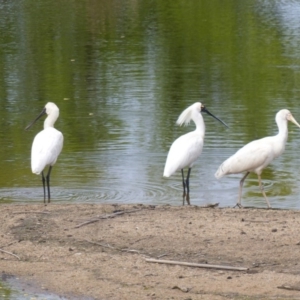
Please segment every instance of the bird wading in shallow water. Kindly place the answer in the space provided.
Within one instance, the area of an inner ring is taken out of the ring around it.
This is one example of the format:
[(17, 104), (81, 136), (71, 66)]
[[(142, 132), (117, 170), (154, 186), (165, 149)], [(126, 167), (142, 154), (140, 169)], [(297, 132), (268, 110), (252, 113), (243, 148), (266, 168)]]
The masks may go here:
[[(174, 141), (170, 148), (167, 158), (164, 170), (163, 177), (169, 177), (177, 171), (181, 170), (182, 177), (183, 191), (183, 206), (186, 200), (188, 205), (190, 205), (189, 186), (189, 180), (191, 169), (196, 161), (200, 155), (202, 151), (204, 138), (205, 134), (205, 126), (203, 118), (200, 112), (205, 112), (219, 121), (227, 127), (228, 127), (223, 121), (216, 117), (207, 110), (200, 102), (196, 102), (184, 110), (179, 117), (176, 123), (180, 126), (184, 124), (187, 125), (192, 119), (196, 126), (195, 130), (179, 137), (179, 138)], [(183, 168), (188, 167), (188, 172), (185, 180)]]
[(246, 174), (241, 178), (237, 205), (238, 207), (242, 207), (241, 203), (242, 189), (244, 181), (250, 172), (256, 173), (258, 177), (258, 181), (260, 189), (266, 201), (268, 208), (271, 207), (268, 199), (265, 193), (261, 180), (261, 174), (264, 168), (268, 166), (272, 161), (284, 152), (286, 143), (288, 136), (288, 120), (300, 128), (300, 126), (294, 118), (289, 110), (283, 109), (277, 113), (275, 118), (279, 131), (277, 135), (256, 140), (253, 141), (247, 144), (222, 163), (215, 174), (215, 178), (219, 179), (225, 175), (246, 172)]
[[(50, 175), (52, 168), (56, 161), (62, 149), (63, 145), (63, 136), (61, 132), (54, 128), (54, 124), (59, 116), (59, 109), (53, 102), (48, 102), (42, 111), (33, 122), (24, 129), (27, 130), (41, 117), (46, 114), (48, 115), (44, 122), (44, 129), (35, 136), (32, 146), (31, 153), (31, 169), (34, 174), (42, 174), (42, 178), (44, 194), (44, 202), (46, 205), (46, 190), (45, 183), (47, 184), (48, 202), (50, 204)], [(44, 170), (46, 166), (49, 166), (48, 172), (45, 178), (44, 174)]]

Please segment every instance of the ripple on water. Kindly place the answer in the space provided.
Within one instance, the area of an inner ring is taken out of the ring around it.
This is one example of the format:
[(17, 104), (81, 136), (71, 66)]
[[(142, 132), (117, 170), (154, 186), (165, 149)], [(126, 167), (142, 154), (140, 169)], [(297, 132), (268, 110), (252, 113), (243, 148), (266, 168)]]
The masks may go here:
[[(89, 186), (76, 188), (70, 188), (66, 189), (61, 187), (57, 187), (53, 186), (51, 189), (51, 201), (56, 202), (65, 203), (69, 202), (76, 203), (135, 203), (156, 204), (169, 203), (170, 196), (168, 190), (170, 187), (168, 185), (158, 184), (155, 182), (150, 182), (138, 181), (128, 183), (128, 185), (119, 183), (117, 179), (114, 180), (110, 179), (109, 184), (96, 187)], [(43, 191), (41, 187), (33, 187), (31, 188), (23, 188), (1, 189), (1, 197), (0, 199), (2, 203), (9, 203), (13, 202), (22, 203), (26, 202), (35, 203), (39, 203), (43, 202)], [(170, 188), (179, 189), (180, 189), (177, 184)]]
[(155, 183), (147, 182), (148, 183), (136, 181), (134, 183), (127, 186), (123, 184), (118, 186), (118, 182), (113, 182), (110, 179), (110, 186), (102, 186), (98, 188), (89, 188), (88, 192), (84, 189), (73, 189), (68, 191), (66, 190), (61, 191), (58, 196), (64, 201), (80, 202), (105, 203), (134, 203), (157, 204), (168, 203), (168, 194), (166, 191), (166, 187), (162, 185), (156, 185)]

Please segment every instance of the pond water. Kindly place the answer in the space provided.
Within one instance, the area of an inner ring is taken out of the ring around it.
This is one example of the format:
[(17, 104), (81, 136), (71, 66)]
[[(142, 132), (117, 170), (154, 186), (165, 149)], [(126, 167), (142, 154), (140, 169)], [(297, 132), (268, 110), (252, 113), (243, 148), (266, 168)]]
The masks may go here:
[(28, 281), (24, 281), (14, 276), (8, 275), (2, 272), (0, 282), (0, 299), (3, 300), (70, 300), (68, 299), (77, 300), (93, 300), (92, 298), (83, 296), (79, 298), (70, 294), (66, 299), (66, 297), (49, 292), (47, 288), (39, 286), (33, 283)]
[[(52, 172), (51, 181), (53, 202), (70, 203), (134, 203), (182, 205), (182, 188), (180, 172), (168, 179), (162, 177), (166, 157), (172, 141), (181, 135), (194, 129), (194, 124), (183, 128), (175, 125), (176, 119), (184, 108), (199, 100), (213, 113), (228, 124), (228, 129), (205, 114), (206, 136), (203, 152), (191, 174), (191, 203), (198, 205), (220, 202), (220, 206), (232, 206), (236, 202), (241, 174), (228, 176), (218, 181), (213, 176), (220, 164), (243, 145), (251, 140), (278, 133), (274, 118), (276, 112), (284, 107), (289, 109), (300, 123), (299, 91), (300, 87), (300, 2), (293, 1), (256, 0), (252, 1), (222, 0), (187, 1), (179, 0), (166, 1), (96, 0), (62, 1), (13, 0), (0, 2), (0, 125), (1, 148), (0, 203), (43, 203), (42, 179), (30, 172), (30, 149), (35, 134), (42, 129), (42, 120), (29, 131), (23, 130), (37, 115), (48, 101), (55, 102), (60, 107), (60, 116), (55, 127), (63, 132), (65, 141), (63, 150)], [(286, 208), (299, 208), (300, 177), (299, 173), (300, 157), (300, 129), (290, 123), (288, 140), (285, 153), (268, 167), (261, 176), (272, 206)], [(243, 203), (247, 205), (266, 206), (254, 174), (245, 183)]]
[(18, 278), (13, 277), (5, 279), (5, 283), (0, 281), (0, 299), (5, 300), (67, 300), (65, 297), (59, 296), (49, 293), (46, 291), (36, 291), (38, 290), (30, 285), (26, 284), (25, 284), (19, 281)]

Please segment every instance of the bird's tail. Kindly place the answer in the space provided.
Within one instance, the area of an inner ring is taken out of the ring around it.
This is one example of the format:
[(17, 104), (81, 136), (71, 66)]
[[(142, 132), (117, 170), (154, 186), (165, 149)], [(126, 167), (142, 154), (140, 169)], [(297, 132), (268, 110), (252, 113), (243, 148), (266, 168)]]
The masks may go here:
[(223, 177), (226, 173), (224, 170), (224, 164), (225, 163), (221, 164), (217, 171), (216, 170), (215, 176), (218, 180), (219, 179)]
[(171, 170), (172, 166), (170, 166), (169, 162), (168, 164), (168, 159), (167, 161), (164, 169), (163, 176), (164, 177), (169, 177), (177, 170)]

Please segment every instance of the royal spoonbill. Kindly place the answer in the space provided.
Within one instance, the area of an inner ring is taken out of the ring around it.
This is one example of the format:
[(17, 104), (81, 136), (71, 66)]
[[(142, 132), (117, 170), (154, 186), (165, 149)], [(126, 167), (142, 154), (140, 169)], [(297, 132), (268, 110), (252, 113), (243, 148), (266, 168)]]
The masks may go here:
[[(186, 200), (188, 205), (190, 205), (189, 186), (189, 180), (191, 169), (198, 158), (202, 152), (204, 136), (205, 136), (205, 124), (201, 112), (205, 112), (223, 124), (228, 127), (223, 121), (218, 118), (208, 111), (204, 105), (199, 102), (197, 102), (185, 109), (180, 115), (176, 123), (180, 126), (189, 124), (190, 121), (193, 120), (197, 128), (193, 131), (183, 135), (176, 139), (171, 146), (168, 154), (165, 166), (163, 176), (165, 177), (169, 177), (177, 171), (181, 170), (182, 177), (183, 191), (183, 206)], [(184, 173), (183, 169), (188, 167), (188, 171), (186, 179), (184, 177)]]
[[(32, 145), (31, 154), (31, 169), (34, 174), (42, 174), (42, 179), (44, 194), (44, 202), (46, 205), (46, 194), (45, 181), (47, 185), (48, 203), (50, 203), (50, 175), (53, 165), (55, 164), (63, 146), (63, 136), (61, 132), (54, 128), (54, 124), (59, 116), (59, 109), (53, 102), (48, 102), (42, 111), (33, 122), (28, 125), (25, 129), (27, 130), (41, 117), (46, 114), (48, 115), (44, 122), (44, 129), (38, 133), (35, 137)], [(44, 170), (46, 166), (49, 166), (48, 172), (45, 178), (44, 174)]]
[(300, 128), (300, 126), (294, 118), (290, 111), (286, 109), (282, 109), (277, 113), (275, 118), (279, 131), (277, 135), (255, 140), (247, 144), (222, 163), (215, 174), (215, 178), (219, 179), (225, 175), (246, 172), (240, 182), (238, 200), (236, 206), (241, 207), (242, 188), (244, 181), (250, 172), (256, 173), (258, 177), (258, 181), (260, 189), (266, 201), (268, 208), (272, 207), (271, 206), (264, 190), (261, 180), (261, 174), (264, 168), (266, 168), (272, 161), (283, 153), (285, 149), (285, 145), (288, 137), (288, 128), (287, 123), (290, 121)]

